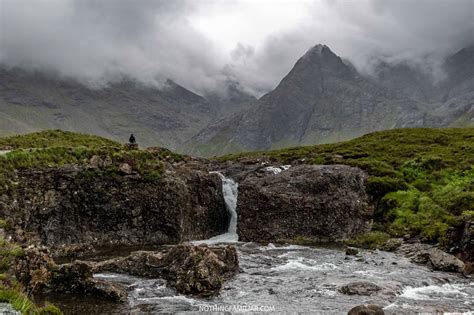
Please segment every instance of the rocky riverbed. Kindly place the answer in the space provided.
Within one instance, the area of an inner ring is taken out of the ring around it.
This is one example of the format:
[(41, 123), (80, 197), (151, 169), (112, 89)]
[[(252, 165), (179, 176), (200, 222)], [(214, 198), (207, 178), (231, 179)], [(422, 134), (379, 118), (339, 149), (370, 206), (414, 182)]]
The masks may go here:
[(165, 280), (155, 278), (151, 279), (120, 273), (101, 272), (94, 274), (94, 278), (119, 283), (125, 286), (129, 296), (124, 303), (115, 304), (88, 297), (78, 298), (73, 295), (50, 295), (46, 297), (59, 305), (68, 314), (90, 314), (178, 312), (220, 309), (247, 309), (286, 312), (326, 312), (339, 314), (348, 312), (353, 307), (363, 304), (375, 304), (381, 306), (387, 314), (412, 314), (416, 312), (432, 312), (467, 313), (474, 308), (474, 279), (462, 276), (461, 274), (433, 271), (427, 266), (416, 264), (400, 254), (378, 251), (361, 251), (355, 256), (347, 256), (342, 248), (315, 247), (250, 243), (238, 243), (237, 250), (241, 271), (225, 283), (219, 295), (208, 298), (201, 298), (180, 294), (174, 289), (167, 285)]

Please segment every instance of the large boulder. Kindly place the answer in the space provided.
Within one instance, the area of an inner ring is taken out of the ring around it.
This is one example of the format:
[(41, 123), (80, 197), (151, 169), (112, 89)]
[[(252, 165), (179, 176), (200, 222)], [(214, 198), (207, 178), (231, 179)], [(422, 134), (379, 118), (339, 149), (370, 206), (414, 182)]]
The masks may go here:
[(113, 173), (94, 168), (65, 167), (56, 169), (26, 170), (18, 172), (14, 180), (17, 184), (10, 195), (0, 195), (0, 217), (10, 217), (15, 225), (22, 226), (25, 232), (34, 232), (39, 236), (43, 244), (56, 246), (82, 243), (100, 246), (113, 244), (132, 245), (155, 244), (173, 244), (188, 240), (205, 239), (226, 232), (230, 217), (224, 204), (221, 181), (218, 175), (183, 167), (177, 170), (169, 166), (157, 179), (134, 173), (130, 176), (127, 172)]
[(201, 296), (210, 296), (218, 293), (222, 285), (224, 280), (235, 274), (239, 268), (237, 254), (235, 247), (230, 246), (218, 247), (209, 247), (205, 245), (196, 246), (183, 244), (171, 247), (169, 250), (161, 252), (143, 251), (132, 252), (128, 257), (115, 258), (105, 261), (97, 263), (89, 262), (95, 272), (106, 271), (126, 273), (134, 275), (155, 278), (163, 278), (180, 293)]
[(303, 165), (292, 167), (277, 174), (269, 174), (263, 175), (259, 173), (254, 176), (248, 175), (239, 185), (239, 191), (237, 207), (239, 239), (243, 241), (256, 241), (273, 242), (303, 239), (316, 242), (325, 241), (338, 241), (347, 239), (354, 235), (368, 231), (370, 227), (369, 221), (373, 212), (364, 184), (367, 176), (362, 170), (348, 166), (334, 165), (330, 166)]
[(434, 270), (437, 270), (449, 272), (464, 272), (464, 263), (459, 259), (453, 255), (447, 253), (438, 248), (431, 245), (419, 243), (415, 243), (411, 244), (405, 244), (400, 246), (396, 251), (408, 257), (413, 262), (421, 264), (426, 264)]
[(51, 259), (49, 250), (43, 246), (29, 246), (24, 249), (24, 254), (18, 257), (14, 263), (14, 269), (15, 275), (19, 282), (30, 292), (36, 293), (47, 292), (72, 293), (84, 294), (98, 296), (115, 301), (124, 301), (127, 295), (124, 287), (104, 281), (94, 279), (91, 266), (86, 263), (80, 262), (58, 265)]

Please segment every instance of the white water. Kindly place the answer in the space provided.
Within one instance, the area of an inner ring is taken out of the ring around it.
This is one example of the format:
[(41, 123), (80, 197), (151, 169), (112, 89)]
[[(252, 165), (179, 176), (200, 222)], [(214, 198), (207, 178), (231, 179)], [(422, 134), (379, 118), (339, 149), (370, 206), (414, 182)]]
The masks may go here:
[(292, 166), (290, 165), (283, 165), (279, 167), (269, 166), (265, 168), (265, 171), (274, 175), (276, 175), (290, 168)]
[(230, 215), (230, 221), (228, 229), (226, 233), (213, 237), (207, 240), (197, 241), (192, 242), (195, 244), (206, 244), (229, 243), (238, 242), (237, 225), (237, 214), (236, 210), (237, 206), (238, 188), (238, 183), (231, 179), (226, 177), (219, 172), (210, 172), (213, 173), (218, 174), (221, 180), (222, 184), (223, 195), (226, 208)]

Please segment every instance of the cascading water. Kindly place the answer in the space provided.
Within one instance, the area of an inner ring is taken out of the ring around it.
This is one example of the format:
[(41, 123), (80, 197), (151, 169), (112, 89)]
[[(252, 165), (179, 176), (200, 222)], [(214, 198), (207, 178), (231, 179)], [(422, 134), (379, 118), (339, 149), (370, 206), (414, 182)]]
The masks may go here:
[(226, 233), (213, 237), (207, 240), (192, 242), (198, 244), (203, 244), (201, 243), (210, 244), (238, 242), (237, 227), (237, 211), (236, 213), (238, 190), (238, 183), (231, 179), (226, 177), (219, 172), (210, 172), (216, 174), (220, 177), (222, 184), (223, 195), (226, 208), (230, 215), (230, 221), (228, 229)]

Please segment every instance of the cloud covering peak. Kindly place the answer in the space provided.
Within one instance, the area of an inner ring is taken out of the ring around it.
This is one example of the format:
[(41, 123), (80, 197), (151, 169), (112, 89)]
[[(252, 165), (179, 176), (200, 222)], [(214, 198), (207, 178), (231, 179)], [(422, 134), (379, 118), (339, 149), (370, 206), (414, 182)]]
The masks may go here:
[(127, 76), (146, 83), (157, 84), (169, 78), (199, 93), (217, 89), (230, 80), (238, 81), (248, 92), (259, 95), (274, 87), (308, 49), (318, 43), (326, 43), (336, 54), (348, 59), (359, 69), (370, 71), (371, 62), (375, 57), (389, 62), (402, 60), (435, 65), (444, 57), (474, 43), (474, 0), (456, 0), (384, 1), (330, 1), (252, 0), (230, 1), (104, 0), (0, 0), (0, 64), (52, 71), (66, 77), (72, 77), (97, 87)]

